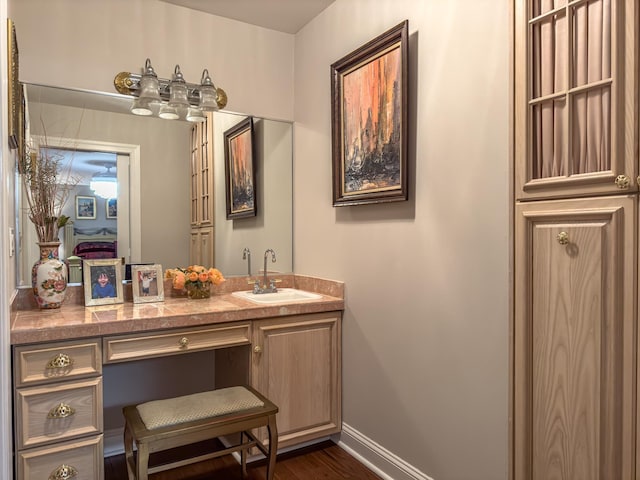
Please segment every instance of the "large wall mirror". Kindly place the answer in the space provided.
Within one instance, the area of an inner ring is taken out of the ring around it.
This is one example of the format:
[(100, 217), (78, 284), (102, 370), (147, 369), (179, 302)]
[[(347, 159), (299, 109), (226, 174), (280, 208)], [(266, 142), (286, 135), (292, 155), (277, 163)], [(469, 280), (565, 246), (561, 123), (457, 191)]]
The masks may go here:
[[(126, 263), (159, 263), (165, 268), (189, 265), (192, 224), (190, 220), (191, 193), (190, 144), (192, 123), (137, 116), (128, 113), (132, 99), (121, 95), (80, 91), (37, 85), (26, 85), (27, 138), (62, 155), (70, 152), (71, 167), (78, 180), (63, 212), (71, 218), (73, 225), (60, 232), (62, 256), (69, 255), (80, 240), (117, 240), (118, 257), (123, 257)], [(269, 262), (269, 270), (285, 273), (293, 272), (292, 207), (292, 125), (288, 122), (254, 117), (257, 216), (227, 220), (225, 199), (224, 132), (245, 119), (247, 115), (217, 111), (212, 116), (213, 146), (215, 266), (226, 275), (247, 275), (249, 266), (245, 248), (253, 255), (252, 275), (258, 275), (265, 249), (274, 249), (277, 255), (276, 263)], [(26, 216), (24, 205), (19, 200), (17, 215), (20, 236), (17, 286), (30, 286), (30, 269), (38, 257), (35, 233)], [(90, 188), (91, 178), (114, 173), (119, 187), (116, 198), (103, 198)]]

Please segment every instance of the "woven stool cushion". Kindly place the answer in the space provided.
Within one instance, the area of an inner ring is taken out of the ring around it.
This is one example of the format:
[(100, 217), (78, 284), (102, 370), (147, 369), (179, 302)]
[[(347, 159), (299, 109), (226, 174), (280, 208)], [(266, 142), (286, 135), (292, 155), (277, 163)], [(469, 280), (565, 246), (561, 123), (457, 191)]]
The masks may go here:
[(241, 386), (237, 386), (167, 399), (147, 402), (136, 406), (139, 414), (147, 429), (150, 430), (232, 413), (252, 408), (265, 406), (263, 402), (251, 392)]

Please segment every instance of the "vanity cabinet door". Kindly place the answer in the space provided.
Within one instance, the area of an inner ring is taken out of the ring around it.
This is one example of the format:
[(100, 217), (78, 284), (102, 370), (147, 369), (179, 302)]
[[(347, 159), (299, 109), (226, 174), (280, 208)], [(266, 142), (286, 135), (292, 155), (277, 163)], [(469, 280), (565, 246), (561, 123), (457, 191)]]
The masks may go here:
[(341, 431), (341, 311), (258, 321), (254, 322), (252, 373), (252, 385), (276, 404), (279, 408), (277, 423), (280, 447), (290, 446)]

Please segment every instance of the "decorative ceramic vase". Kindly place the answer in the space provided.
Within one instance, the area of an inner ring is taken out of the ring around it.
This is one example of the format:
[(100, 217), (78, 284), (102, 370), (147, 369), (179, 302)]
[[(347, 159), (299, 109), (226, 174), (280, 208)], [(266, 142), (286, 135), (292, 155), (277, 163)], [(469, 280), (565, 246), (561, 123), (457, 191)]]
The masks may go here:
[(33, 265), (32, 272), (32, 286), (35, 297), (40, 308), (45, 309), (49, 309), (60, 308), (64, 299), (67, 286), (67, 267), (65, 263), (59, 259), (58, 250), (60, 242), (44, 242), (38, 244), (40, 249), (40, 260)]
[(210, 282), (199, 282), (197, 283), (190, 283), (186, 284), (187, 295), (189, 299), (201, 299), (210, 298)]

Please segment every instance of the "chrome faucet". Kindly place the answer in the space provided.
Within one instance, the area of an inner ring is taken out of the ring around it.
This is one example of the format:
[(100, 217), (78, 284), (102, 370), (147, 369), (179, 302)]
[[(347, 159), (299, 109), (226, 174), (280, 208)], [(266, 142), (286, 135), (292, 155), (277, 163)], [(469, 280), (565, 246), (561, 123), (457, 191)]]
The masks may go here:
[(270, 252), (272, 264), (276, 262), (276, 256), (275, 251), (271, 249), (267, 249), (264, 254), (263, 281), (263, 283), (260, 287), (260, 281), (256, 279), (254, 286), (253, 293), (257, 294), (262, 293), (273, 293), (277, 292), (277, 288), (275, 285), (275, 280), (273, 279), (269, 280), (267, 273), (267, 260)]
[(249, 248), (244, 248), (243, 252), (243, 256), (242, 258), (243, 260), (247, 260), (248, 270), (248, 277), (251, 277), (251, 253)]

